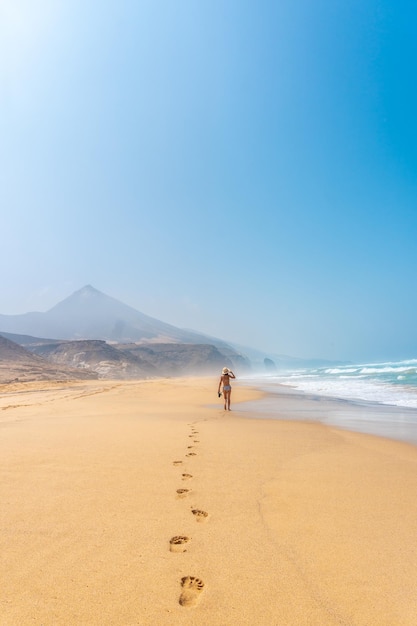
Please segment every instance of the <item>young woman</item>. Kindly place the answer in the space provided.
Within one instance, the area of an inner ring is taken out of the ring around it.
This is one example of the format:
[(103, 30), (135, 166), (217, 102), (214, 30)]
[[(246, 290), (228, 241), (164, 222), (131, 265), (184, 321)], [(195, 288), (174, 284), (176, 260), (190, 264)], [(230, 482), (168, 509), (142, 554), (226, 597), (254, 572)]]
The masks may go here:
[(230, 410), (231, 387), (230, 380), (231, 378), (235, 379), (236, 378), (233, 372), (226, 367), (224, 367), (221, 374), (218, 387), (218, 394), (220, 398), (221, 393), (220, 391), (222, 384), (223, 386), (224, 406), (224, 410)]

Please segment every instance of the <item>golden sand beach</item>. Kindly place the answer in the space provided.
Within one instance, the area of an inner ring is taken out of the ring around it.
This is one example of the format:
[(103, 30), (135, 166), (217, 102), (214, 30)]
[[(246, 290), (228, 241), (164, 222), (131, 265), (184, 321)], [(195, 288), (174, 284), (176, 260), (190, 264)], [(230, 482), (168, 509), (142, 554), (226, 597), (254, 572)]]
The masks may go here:
[(260, 398), (258, 391), (234, 385), (231, 413), (224, 412), (217, 396), (217, 379), (175, 379), (162, 381), (47, 383), (19, 384), (0, 388), (0, 521), (1, 555), (0, 626), (165, 626), (257, 626), (414, 626), (417, 622), (417, 446), (310, 423), (285, 421), (285, 397), (278, 401), (283, 420), (253, 419), (239, 410), (239, 402)]

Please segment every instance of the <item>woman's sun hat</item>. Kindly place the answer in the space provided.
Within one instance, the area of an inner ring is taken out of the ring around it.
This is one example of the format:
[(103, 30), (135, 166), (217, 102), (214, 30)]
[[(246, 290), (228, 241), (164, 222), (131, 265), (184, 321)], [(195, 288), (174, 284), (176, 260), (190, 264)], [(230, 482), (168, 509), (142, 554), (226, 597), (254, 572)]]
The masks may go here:
[(225, 374), (229, 372), (229, 369), (226, 367), (224, 367), (222, 371), (223, 374)]

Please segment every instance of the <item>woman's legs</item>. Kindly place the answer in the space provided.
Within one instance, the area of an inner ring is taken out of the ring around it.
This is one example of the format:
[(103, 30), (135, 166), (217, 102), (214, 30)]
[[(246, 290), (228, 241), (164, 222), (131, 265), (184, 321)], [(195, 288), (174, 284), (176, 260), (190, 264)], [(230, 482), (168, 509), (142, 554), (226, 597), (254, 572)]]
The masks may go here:
[(229, 411), (230, 409), (231, 390), (226, 390), (228, 391), (224, 391), (224, 410), (228, 409)]

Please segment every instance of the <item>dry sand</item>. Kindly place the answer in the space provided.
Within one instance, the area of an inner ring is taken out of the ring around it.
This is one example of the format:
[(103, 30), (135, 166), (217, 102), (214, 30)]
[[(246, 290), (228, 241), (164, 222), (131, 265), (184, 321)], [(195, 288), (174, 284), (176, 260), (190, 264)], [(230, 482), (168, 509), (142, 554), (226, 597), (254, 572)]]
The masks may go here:
[(1, 555), (0, 624), (10, 626), (112, 625), (324, 626), (328, 625), (413, 626), (417, 623), (417, 447), (401, 443), (315, 424), (243, 418), (235, 401), (255, 398), (258, 392), (234, 385), (232, 413), (225, 413), (216, 397), (217, 379), (171, 380), (172, 381), (51, 383), (7, 386), (0, 389), (0, 521)]

